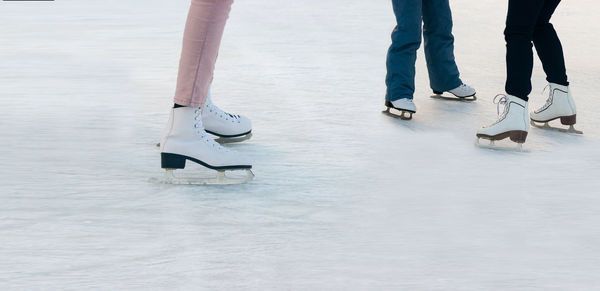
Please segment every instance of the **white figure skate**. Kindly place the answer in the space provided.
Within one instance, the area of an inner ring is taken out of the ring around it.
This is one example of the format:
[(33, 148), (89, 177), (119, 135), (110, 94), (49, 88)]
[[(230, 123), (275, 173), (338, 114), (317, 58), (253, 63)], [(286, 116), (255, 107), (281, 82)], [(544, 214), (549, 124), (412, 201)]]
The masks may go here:
[[(490, 126), (484, 127), (478, 131), (476, 144), (481, 147), (495, 149), (524, 151), (523, 150), (522, 144), (525, 143), (528, 133), (529, 127), (528, 116), (528, 106), (527, 102), (515, 96), (509, 95), (497, 95), (494, 99), (494, 103), (497, 104), (497, 112), (499, 116), (498, 120)], [(494, 141), (502, 140), (506, 138), (510, 138), (510, 140), (518, 144), (518, 148), (505, 148), (496, 146)], [(490, 140), (490, 145), (483, 145), (479, 143), (480, 138)], [(500, 114), (500, 105), (504, 105), (504, 110), (502, 114)]]
[[(219, 185), (232, 184), (241, 184), (251, 181), (254, 176), (251, 170), (251, 163), (239, 154), (225, 148), (213, 140), (205, 131), (202, 124), (201, 112), (199, 108), (182, 107), (172, 109), (166, 131), (161, 143), (161, 167), (167, 170), (166, 178), (150, 180), (156, 183), (181, 184), (215, 184)], [(184, 178), (175, 176), (174, 171), (178, 169), (184, 169), (187, 161), (191, 161), (218, 172), (216, 177), (196, 178)], [(226, 175), (226, 171), (245, 171), (246, 175), (239, 177), (233, 177)]]
[(385, 103), (386, 109), (381, 112), (394, 118), (399, 118), (403, 120), (411, 120), (414, 113), (416, 113), (416, 106), (412, 99), (406, 98), (402, 98), (404, 99), (400, 99), (393, 101), (386, 101)]
[(252, 128), (251, 121), (245, 117), (228, 113), (220, 109), (220, 108), (213, 104), (209, 91), (207, 99), (204, 106), (201, 109), (202, 120), (206, 132), (218, 137), (216, 141), (220, 143), (231, 143), (244, 141), (250, 139), (252, 136)]
[[(543, 129), (550, 129), (568, 133), (583, 134), (583, 132), (575, 129), (573, 124), (576, 124), (576, 108), (574, 100), (571, 95), (569, 87), (552, 83), (551, 83), (545, 88), (549, 88), (549, 96), (544, 106), (530, 113), (531, 125)], [(561, 124), (570, 126), (568, 129), (553, 127), (549, 126), (549, 122), (557, 119), (560, 119)], [(539, 123), (543, 123), (543, 125), (539, 125)]]
[(431, 96), (433, 98), (446, 100), (457, 101), (464, 101), (471, 102), (477, 100), (476, 94), (476, 90), (470, 86), (466, 84), (462, 84), (458, 87), (448, 91), (450, 93), (455, 96), (452, 97), (444, 96), (444, 92), (438, 91), (433, 91), (435, 95)]

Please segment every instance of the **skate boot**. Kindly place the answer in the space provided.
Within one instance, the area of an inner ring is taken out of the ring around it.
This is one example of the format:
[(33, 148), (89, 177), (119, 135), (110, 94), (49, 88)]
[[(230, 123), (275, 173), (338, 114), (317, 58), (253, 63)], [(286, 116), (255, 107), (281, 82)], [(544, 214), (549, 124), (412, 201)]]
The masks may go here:
[[(547, 88), (549, 87), (549, 96), (544, 106), (530, 113), (531, 123), (533, 126), (545, 129), (550, 129), (572, 133), (582, 134), (583, 132), (579, 131), (574, 128), (574, 124), (576, 124), (576, 107), (568, 86), (566, 86), (550, 83)], [(562, 125), (568, 125), (569, 129), (551, 127), (548, 123), (559, 118)], [(538, 123), (542, 123), (545, 125), (538, 125)]]
[(459, 101), (474, 101), (477, 99), (476, 94), (476, 90), (470, 86), (466, 84), (462, 84), (458, 87), (448, 91), (450, 93), (455, 97), (449, 97), (443, 96), (443, 92), (434, 90), (434, 96), (431, 97), (435, 98), (448, 100)]
[[(494, 142), (494, 141), (508, 138), (519, 145), (518, 150), (522, 150), (522, 144), (525, 143), (528, 133), (529, 128), (528, 115), (528, 106), (527, 102), (515, 96), (509, 95), (497, 95), (494, 99), (494, 103), (497, 104), (497, 112), (499, 115), (499, 119), (491, 125), (480, 129), (477, 134), (477, 145), (484, 147), (496, 148)], [(479, 144), (479, 139), (485, 139), (490, 140), (490, 146), (486, 146)], [(502, 114), (500, 114), (500, 105), (504, 105), (504, 110)]]
[(386, 110), (382, 111), (382, 113), (395, 118), (399, 118), (403, 120), (411, 120), (414, 113), (416, 113), (416, 107), (412, 99), (408, 98), (404, 98), (393, 101), (385, 101)]
[[(167, 170), (167, 175), (165, 179), (159, 182), (163, 183), (180, 184), (240, 184), (250, 181), (254, 176), (251, 171), (251, 163), (239, 154), (225, 148), (213, 140), (206, 132), (203, 127), (200, 108), (185, 107), (173, 108), (171, 113), (165, 134), (161, 141), (161, 167)], [(177, 169), (184, 169), (186, 165), (186, 161), (191, 161), (218, 172), (218, 176), (209, 178), (195, 178), (189, 179), (174, 177), (173, 172)], [(246, 171), (246, 176), (239, 178), (231, 178), (225, 175), (225, 171), (232, 171), (235, 170), (241, 170)]]
[(238, 115), (231, 114), (224, 111), (215, 105), (213, 103), (210, 96), (210, 91), (205, 104), (201, 109), (202, 121), (204, 125), (206, 132), (218, 137), (217, 142), (222, 143), (228, 143), (245, 141), (251, 138), (252, 127), (251, 122), (248, 118)]

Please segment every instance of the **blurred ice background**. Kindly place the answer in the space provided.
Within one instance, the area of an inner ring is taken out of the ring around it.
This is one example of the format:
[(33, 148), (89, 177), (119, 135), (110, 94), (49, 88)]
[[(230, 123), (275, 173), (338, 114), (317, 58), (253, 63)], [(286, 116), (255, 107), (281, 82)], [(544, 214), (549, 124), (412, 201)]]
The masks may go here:
[[(578, 122), (585, 135), (575, 136), (532, 129), (526, 146), (532, 153), (523, 154), (483, 150), (473, 146), (475, 129), (496, 119), (492, 96), (503, 92), (505, 70), (503, 30), (507, 1), (487, 0), (453, 0), (457, 59), (464, 81), (476, 87), (480, 100), (469, 104), (431, 100), (423, 54), (419, 54), (416, 101), (419, 111), (412, 122), (395, 121), (381, 114), (384, 93), (385, 57), (394, 20), (390, 1), (338, 0), (273, 1), (269, 0), (238, 1), (233, 8), (216, 71), (213, 98), (223, 109), (248, 116), (254, 121), (254, 139), (231, 147), (254, 158), (256, 179), (248, 185), (220, 187), (153, 185), (147, 179), (162, 175), (156, 146), (172, 103), (183, 28), (189, 0), (126, 0), (60, 0), (53, 2), (0, 2), (0, 133), (3, 139), (0, 159), (0, 289), (73, 289), (251, 289), (306, 290), (322, 289), (455, 290), (591, 290), (600, 287), (600, 144), (598, 88), (600, 77), (598, 2), (591, 0), (564, 1), (553, 18), (566, 52), (568, 72), (579, 109)], [(544, 74), (537, 59), (531, 105), (543, 104)]]

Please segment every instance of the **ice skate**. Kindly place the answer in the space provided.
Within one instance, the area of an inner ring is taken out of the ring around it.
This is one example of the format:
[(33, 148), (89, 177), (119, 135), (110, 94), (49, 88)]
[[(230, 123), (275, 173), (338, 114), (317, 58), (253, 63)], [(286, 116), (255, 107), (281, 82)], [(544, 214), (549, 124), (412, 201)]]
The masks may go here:
[(471, 102), (477, 100), (476, 94), (476, 90), (468, 85), (462, 83), (460, 86), (451, 90), (447, 91), (453, 95), (452, 97), (444, 96), (444, 92), (434, 90), (433, 93), (436, 95), (430, 96), (433, 98), (446, 100), (457, 101), (466, 101)]
[(202, 122), (207, 133), (219, 137), (215, 140), (220, 143), (231, 143), (244, 141), (250, 139), (252, 136), (252, 127), (251, 122), (248, 118), (238, 115), (231, 114), (224, 111), (212, 103), (210, 92), (209, 93), (205, 104), (201, 109)]
[[(583, 132), (575, 129), (573, 124), (576, 124), (576, 108), (575, 103), (568, 86), (564, 86), (552, 83), (551, 83), (545, 88), (549, 88), (549, 96), (544, 106), (530, 113), (531, 125), (538, 128), (555, 130), (563, 132), (579, 134), (583, 134)], [(560, 118), (561, 125), (568, 125), (569, 129), (563, 128), (553, 127), (549, 125), (549, 122)]]
[[(251, 163), (239, 154), (223, 147), (212, 139), (203, 128), (200, 108), (180, 107), (172, 109), (166, 131), (161, 143), (161, 167), (167, 171), (166, 176), (162, 179), (153, 179), (151, 182), (173, 184), (215, 184), (219, 185), (247, 183), (255, 177), (251, 171)], [(191, 161), (209, 169), (217, 171), (217, 176), (209, 177), (194, 177), (187, 178), (174, 176), (174, 171), (178, 169), (184, 169), (187, 161)], [(246, 176), (234, 177), (225, 174), (232, 171), (245, 171)]]
[(385, 103), (386, 109), (382, 113), (395, 118), (399, 118), (403, 120), (411, 120), (414, 113), (416, 113), (416, 107), (412, 99), (406, 98), (393, 101), (386, 101)]
[[(494, 99), (494, 103), (497, 104), (497, 112), (499, 116), (498, 120), (490, 126), (484, 127), (478, 131), (476, 144), (481, 147), (496, 149), (513, 149), (512, 148), (497, 147), (494, 142), (508, 138), (512, 141), (517, 143), (518, 147), (512, 150), (516, 150), (523, 151), (522, 144), (525, 143), (528, 133), (529, 128), (528, 117), (528, 106), (527, 102), (515, 96), (509, 95), (497, 95)], [(480, 143), (480, 139), (486, 139), (490, 141), (490, 145), (484, 145)], [(500, 105), (504, 105), (504, 110), (502, 114), (500, 114)]]

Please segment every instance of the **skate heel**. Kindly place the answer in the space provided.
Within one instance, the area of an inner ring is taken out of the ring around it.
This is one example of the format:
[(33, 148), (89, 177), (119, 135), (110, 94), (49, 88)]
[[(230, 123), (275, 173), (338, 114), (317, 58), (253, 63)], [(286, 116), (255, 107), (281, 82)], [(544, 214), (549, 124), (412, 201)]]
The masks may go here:
[(166, 169), (183, 169), (185, 168), (186, 160), (185, 156), (175, 154), (165, 153), (161, 153), (161, 168)]
[(509, 136), (511, 141), (522, 144), (523, 143), (525, 143), (528, 133), (527, 131), (511, 131)]
[(560, 119), (562, 124), (565, 125), (572, 125), (576, 124), (576, 114), (574, 115), (562, 117)]

